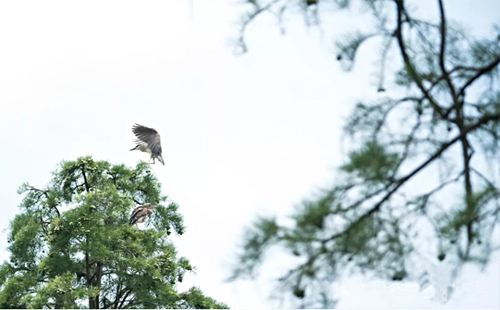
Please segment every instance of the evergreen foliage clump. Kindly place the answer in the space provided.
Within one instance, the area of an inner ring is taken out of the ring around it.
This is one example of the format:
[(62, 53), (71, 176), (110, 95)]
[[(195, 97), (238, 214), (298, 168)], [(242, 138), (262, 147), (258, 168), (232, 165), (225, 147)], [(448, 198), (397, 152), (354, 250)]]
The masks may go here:
[[(25, 196), (21, 204), (21, 211), (11, 222), (10, 232), (8, 236), (10, 260), (0, 265), (0, 308), (115, 308), (176, 308), (191, 309), (228, 308), (226, 305), (204, 295), (199, 288), (192, 288), (186, 292), (177, 292), (176, 285), (194, 268), (186, 258), (178, 256), (174, 244), (167, 238), (173, 233), (182, 235), (185, 229), (182, 216), (178, 211), (178, 205), (162, 194), (160, 183), (147, 164), (140, 163), (133, 169), (120, 165), (113, 165), (106, 161), (96, 161), (89, 157), (82, 157), (74, 161), (63, 162), (54, 173), (48, 187), (38, 188), (27, 183), (20, 186), (19, 193)], [(130, 214), (136, 204), (151, 203), (157, 205), (147, 229), (140, 229), (128, 223)]]

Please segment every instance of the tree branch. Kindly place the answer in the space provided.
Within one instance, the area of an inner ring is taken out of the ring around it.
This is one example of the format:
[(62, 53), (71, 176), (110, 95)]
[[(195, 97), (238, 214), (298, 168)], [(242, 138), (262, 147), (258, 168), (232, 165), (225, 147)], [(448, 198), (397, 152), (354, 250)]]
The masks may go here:
[(410, 173), (405, 176), (394, 183), (395, 185), (377, 204), (361, 216), (346, 229), (342, 232), (336, 234), (326, 239), (322, 240), (323, 243), (333, 240), (341, 236), (345, 233), (349, 231), (355, 225), (379, 210), (383, 203), (390, 199), (392, 196), (400, 187), (426, 167), (441, 155), (445, 151), (452, 145), (458, 141), (463, 139), (468, 133), (473, 131), (492, 120), (500, 120), (500, 114), (494, 114), (485, 116), (479, 120), (475, 124), (464, 129), (461, 133), (451, 140), (441, 146), (432, 156), (419, 166)]
[(84, 183), (76, 185), (73, 187), (71, 187), (71, 191), (72, 189), (73, 191), (80, 187), (84, 186), (86, 184)]
[(450, 90), (453, 102), (453, 106), (458, 105), (458, 99), (455, 87), (450, 78), (449, 72), (446, 69), (445, 63), (446, 41), (446, 19), (443, 2), (442, 0), (438, 0), (441, 22), (440, 26), (441, 40), (439, 59), (440, 66), (445, 80)]
[[(43, 190), (36, 188), (32, 186), (29, 186), (30, 189), (34, 191), (40, 192), (42, 194), (48, 199), (49, 199), (48, 190)], [(54, 208), (57, 214), (57, 217), (60, 217), (60, 213), (57, 207), (58, 206), (52, 206), (53, 210)]]
[(463, 96), (465, 94), (465, 90), (479, 78), (486, 73), (487, 73), (492, 70), (497, 66), (500, 64), (500, 55), (489, 64), (483, 67), (477, 69), (477, 73), (468, 80), (461, 88), (459, 92), (459, 96)]
[(437, 113), (444, 119), (447, 119), (441, 107), (439, 106), (431, 95), (424, 86), (407, 52), (403, 37), (403, 15), (405, 11), (404, 7), (403, 0), (394, 0), (396, 4), (397, 8), (397, 26), (394, 32), (395, 36), (396, 36), (401, 55), (405, 64), (407, 70), (412, 80), (416, 83), (418, 87), (435, 111)]
[(409, 154), (411, 145), (413, 142), (416, 134), (421, 125), (421, 114), (418, 114), (416, 123), (413, 127), (404, 145), (404, 149), (399, 161), (394, 170), (392, 177), (394, 178), (403, 162), (405, 161)]
[(122, 285), (120, 281), (119, 281), (117, 285), (116, 296), (115, 294), (114, 308), (117, 309), (118, 309), (118, 303), (122, 295), (121, 289)]
[(470, 168), (472, 172), (473, 172), (486, 182), (488, 185), (490, 187), (494, 189), (498, 192), (500, 193), (500, 189), (495, 185), (493, 181), (490, 180), (485, 176), (477, 170), (475, 168), (471, 167)]
[(119, 308), (123, 308), (123, 306), (126, 300), (132, 291), (132, 288), (127, 288), (125, 289), (126, 293), (125, 296), (124, 296), (122, 301), (121, 302), (119, 306)]
[(87, 193), (90, 191), (89, 184), (88, 184), (85, 172), (85, 169), (83, 165), (81, 168), (83, 179), (84, 177), (85, 190), (86, 188)]
[(423, 209), (427, 203), (429, 197), (433, 195), (441, 190), (447, 186), (460, 180), (460, 178), (464, 175), (465, 171), (460, 172), (455, 178), (449, 180), (442, 183), (438, 186), (432, 190), (424, 194), (417, 197), (417, 199), (423, 199), (424, 203), (420, 206), (420, 209)]
[(260, 8), (257, 4), (253, 4), (256, 9), (254, 12), (250, 13), (242, 23), (241, 26), (238, 40), (239, 44), (242, 49), (242, 54), (246, 53), (247, 49), (246, 44), (244, 38), (244, 34), (249, 23), (257, 16), (263, 12), (269, 10), (270, 8), (281, 0), (273, 0), (267, 4), (261, 7)]

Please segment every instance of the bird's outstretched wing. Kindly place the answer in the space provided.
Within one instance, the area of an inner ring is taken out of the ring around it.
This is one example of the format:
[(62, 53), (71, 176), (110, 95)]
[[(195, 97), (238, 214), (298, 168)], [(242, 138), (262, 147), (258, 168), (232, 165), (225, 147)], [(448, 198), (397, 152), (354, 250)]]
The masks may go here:
[(162, 153), (160, 135), (155, 129), (146, 127), (138, 124), (135, 124), (132, 129), (133, 132), (138, 139), (143, 142), (147, 144), (151, 150), (152, 154), (157, 155), (161, 155)]

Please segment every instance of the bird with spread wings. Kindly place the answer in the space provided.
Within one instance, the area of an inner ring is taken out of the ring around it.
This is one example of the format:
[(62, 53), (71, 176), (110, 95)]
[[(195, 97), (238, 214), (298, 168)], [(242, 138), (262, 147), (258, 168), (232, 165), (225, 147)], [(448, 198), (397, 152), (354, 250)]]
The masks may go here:
[(153, 209), (158, 207), (155, 205), (153, 205), (149, 203), (145, 203), (147, 204), (137, 206), (132, 213), (130, 217), (130, 225), (132, 225), (145, 222), (146, 221), (150, 218), (153, 213)]
[(137, 137), (136, 141), (137, 145), (130, 151), (137, 150), (151, 154), (151, 158), (153, 162), (149, 164), (155, 164), (155, 159), (158, 159), (164, 166), (164, 161), (162, 155), (161, 142), (159, 133), (155, 129), (146, 127), (138, 124), (135, 124), (132, 128), (133, 133)]

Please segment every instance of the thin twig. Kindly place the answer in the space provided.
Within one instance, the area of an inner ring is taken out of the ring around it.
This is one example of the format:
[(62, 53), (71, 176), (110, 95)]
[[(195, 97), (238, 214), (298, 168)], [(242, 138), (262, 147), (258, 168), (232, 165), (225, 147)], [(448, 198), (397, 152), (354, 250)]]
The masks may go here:
[(269, 10), (270, 8), (281, 0), (274, 0), (265, 5), (261, 7), (260, 7), (256, 4), (254, 5), (256, 9), (246, 17), (246, 18), (242, 23), (240, 27), (239, 35), (238, 39), (237, 39), (242, 49), (242, 53), (245, 53), (247, 50), (246, 44), (244, 38), (244, 34), (248, 25), (254, 20), (256, 16), (257, 16), (263, 12)]

